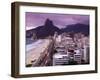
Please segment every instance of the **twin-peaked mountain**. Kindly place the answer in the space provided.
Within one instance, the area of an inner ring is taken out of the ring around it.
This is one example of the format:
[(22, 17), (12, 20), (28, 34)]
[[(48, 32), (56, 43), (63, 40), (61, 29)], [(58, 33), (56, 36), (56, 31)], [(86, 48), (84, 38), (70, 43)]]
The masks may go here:
[(44, 22), (46, 23), (42, 26), (37, 27), (34, 29), (33, 29), (26, 31), (26, 35), (27, 37), (31, 37), (33, 32), (34, 33), (35, 33), (38, 39), (39, 38), (44, 38), (49, 36), (49, 35), (53, 36), (55, 32), (55, 31), (59, 33), (62, 31), (56, 26), (55, 26), (51, 20), (48, 19)]
[(67, 25), (66, 28), (60, 29), (52, 23), (54, 22), (48, 19), (44, 22), (46, 23), (42, 26), (39, 26), (34, 29), (28, 30), (26, 32), (26, 37), (31, 37), (33, 34), (34, 32), (36, 34), (37, 38), (44, 38), (50, 36), (50, 35), (53, 36), (55, 32), (59, 32), (57, 33), (60, 34), (64, 32), (72, 32), (76, 33), (80, 32), (85, 34), (88, 35), (89, 35), (89, 25), (81, 24), (75, 24)]

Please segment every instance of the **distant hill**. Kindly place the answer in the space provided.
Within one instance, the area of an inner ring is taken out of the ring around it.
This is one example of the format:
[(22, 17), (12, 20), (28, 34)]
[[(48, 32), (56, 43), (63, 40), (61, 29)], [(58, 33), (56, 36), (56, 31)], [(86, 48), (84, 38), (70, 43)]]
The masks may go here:
[(89, 25), (82, 24), (78, 23), (79, 24), (74, 24), (66, 26), (66, 28), (61, 29), (63, 33), (64, 32), (70, 32), (79, 33), (80, 32), (86, 35), (89, 35)]
[(26, 37), (31, 37), (33, 34), (34, 32), (36, 34), (37, 38), (44, 38), (49, 36), (49, 35), (53, 36), (55, 32), (59, 32), (57, 33), (60, 34), (64, 32), (72, 32), (76, 33), (80, 32), (84, 34), (89, 35), (89, 25), (82, 24), (78, 23), (80, 24), (72, 24), (74, 25), (70, 24), (72, 25), (67, 25), (66, 28), (60, 29), (52, 23), (54, 22), (52, 21), (48, 19), (47, 19), (44, 24), (43, 26), (39, 26), (34, 29), (28, 30), (26, 32)]

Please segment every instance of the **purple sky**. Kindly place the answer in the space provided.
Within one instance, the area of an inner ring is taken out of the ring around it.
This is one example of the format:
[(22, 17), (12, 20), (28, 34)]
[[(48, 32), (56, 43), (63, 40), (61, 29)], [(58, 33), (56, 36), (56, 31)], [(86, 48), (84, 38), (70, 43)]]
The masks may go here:
[(76, 14), (78, 15), (74, 14), (60, 14), (46, 13), (40, 13), (26, 12), (25, 18), (26, 24), (25, 23), (26, 27), (27, 30), (34, 28), (36, 28), (36, 27), (44, 25), (45, 20), (48, 18), (53, 21), (54, 25), (58, 27), (59, 28), (64, 28), (67, 26), (65, 25), (80, 23), (85, 24), (89, 24), (89, 15), (82, 15)]

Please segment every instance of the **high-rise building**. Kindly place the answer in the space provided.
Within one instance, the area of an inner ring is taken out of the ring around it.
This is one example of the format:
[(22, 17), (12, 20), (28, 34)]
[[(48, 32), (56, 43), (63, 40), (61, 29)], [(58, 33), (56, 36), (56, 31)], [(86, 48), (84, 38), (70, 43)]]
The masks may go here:
[(81, 64), (82, 56), (82, 54), (79, 49), (77, 50), (75, 50), (76, 55), (75, 53), (74, 56), (74, 61), (75, 61), (79, 64)]
[(85, 62), (85, 63), (89, 63), (89, 46), (84, 46), (84, 54), (83, 58)]
[(67, 65), (69, 61), (69, 58), (67, 54), (55, 53), (57, 54), (53, 55), (53, 66), (60, 65)]
[(54, 39), (55, 41), (58, 36), (58, 32), (55, 32), (54, 35)]

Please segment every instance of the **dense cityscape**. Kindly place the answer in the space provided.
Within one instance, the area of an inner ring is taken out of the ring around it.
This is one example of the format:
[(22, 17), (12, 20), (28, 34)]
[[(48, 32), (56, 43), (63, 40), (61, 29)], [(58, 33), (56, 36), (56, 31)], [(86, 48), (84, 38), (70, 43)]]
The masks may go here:
[(77, 33), (72, 36), (66, 33), (60, 34), (62, 35), (57, 35), (57, 33), (55, 33), (56, 38), (55, 39), (55, 48), (56, 52), (53, 56), (53, 65), (60, 65), (58, 64), (66, 65), (70, 64), (68, 65), (73, 64), (89, 64), (89, 37), (88, 37), (81, 33)]
[(70, 65), (86, 64), (89, 64), (89, 37), (84, 35), (85, 34), (79, 33), (74, 33), (76, 34), (68, 33), (63, 33), (59, 35), (58, 34), (56, 31), (53, 36), (49, 36), (44, 39), (37, 39), (35, 34), (34, 33), (32, 38), (29, 38), (33, 41), (33, 45), (31, 44), (34, 48), (35, 46), (35, 48), (30, 49), (27, 54), (26, 65), (27, 67), (34, 66), (49, 66)]

